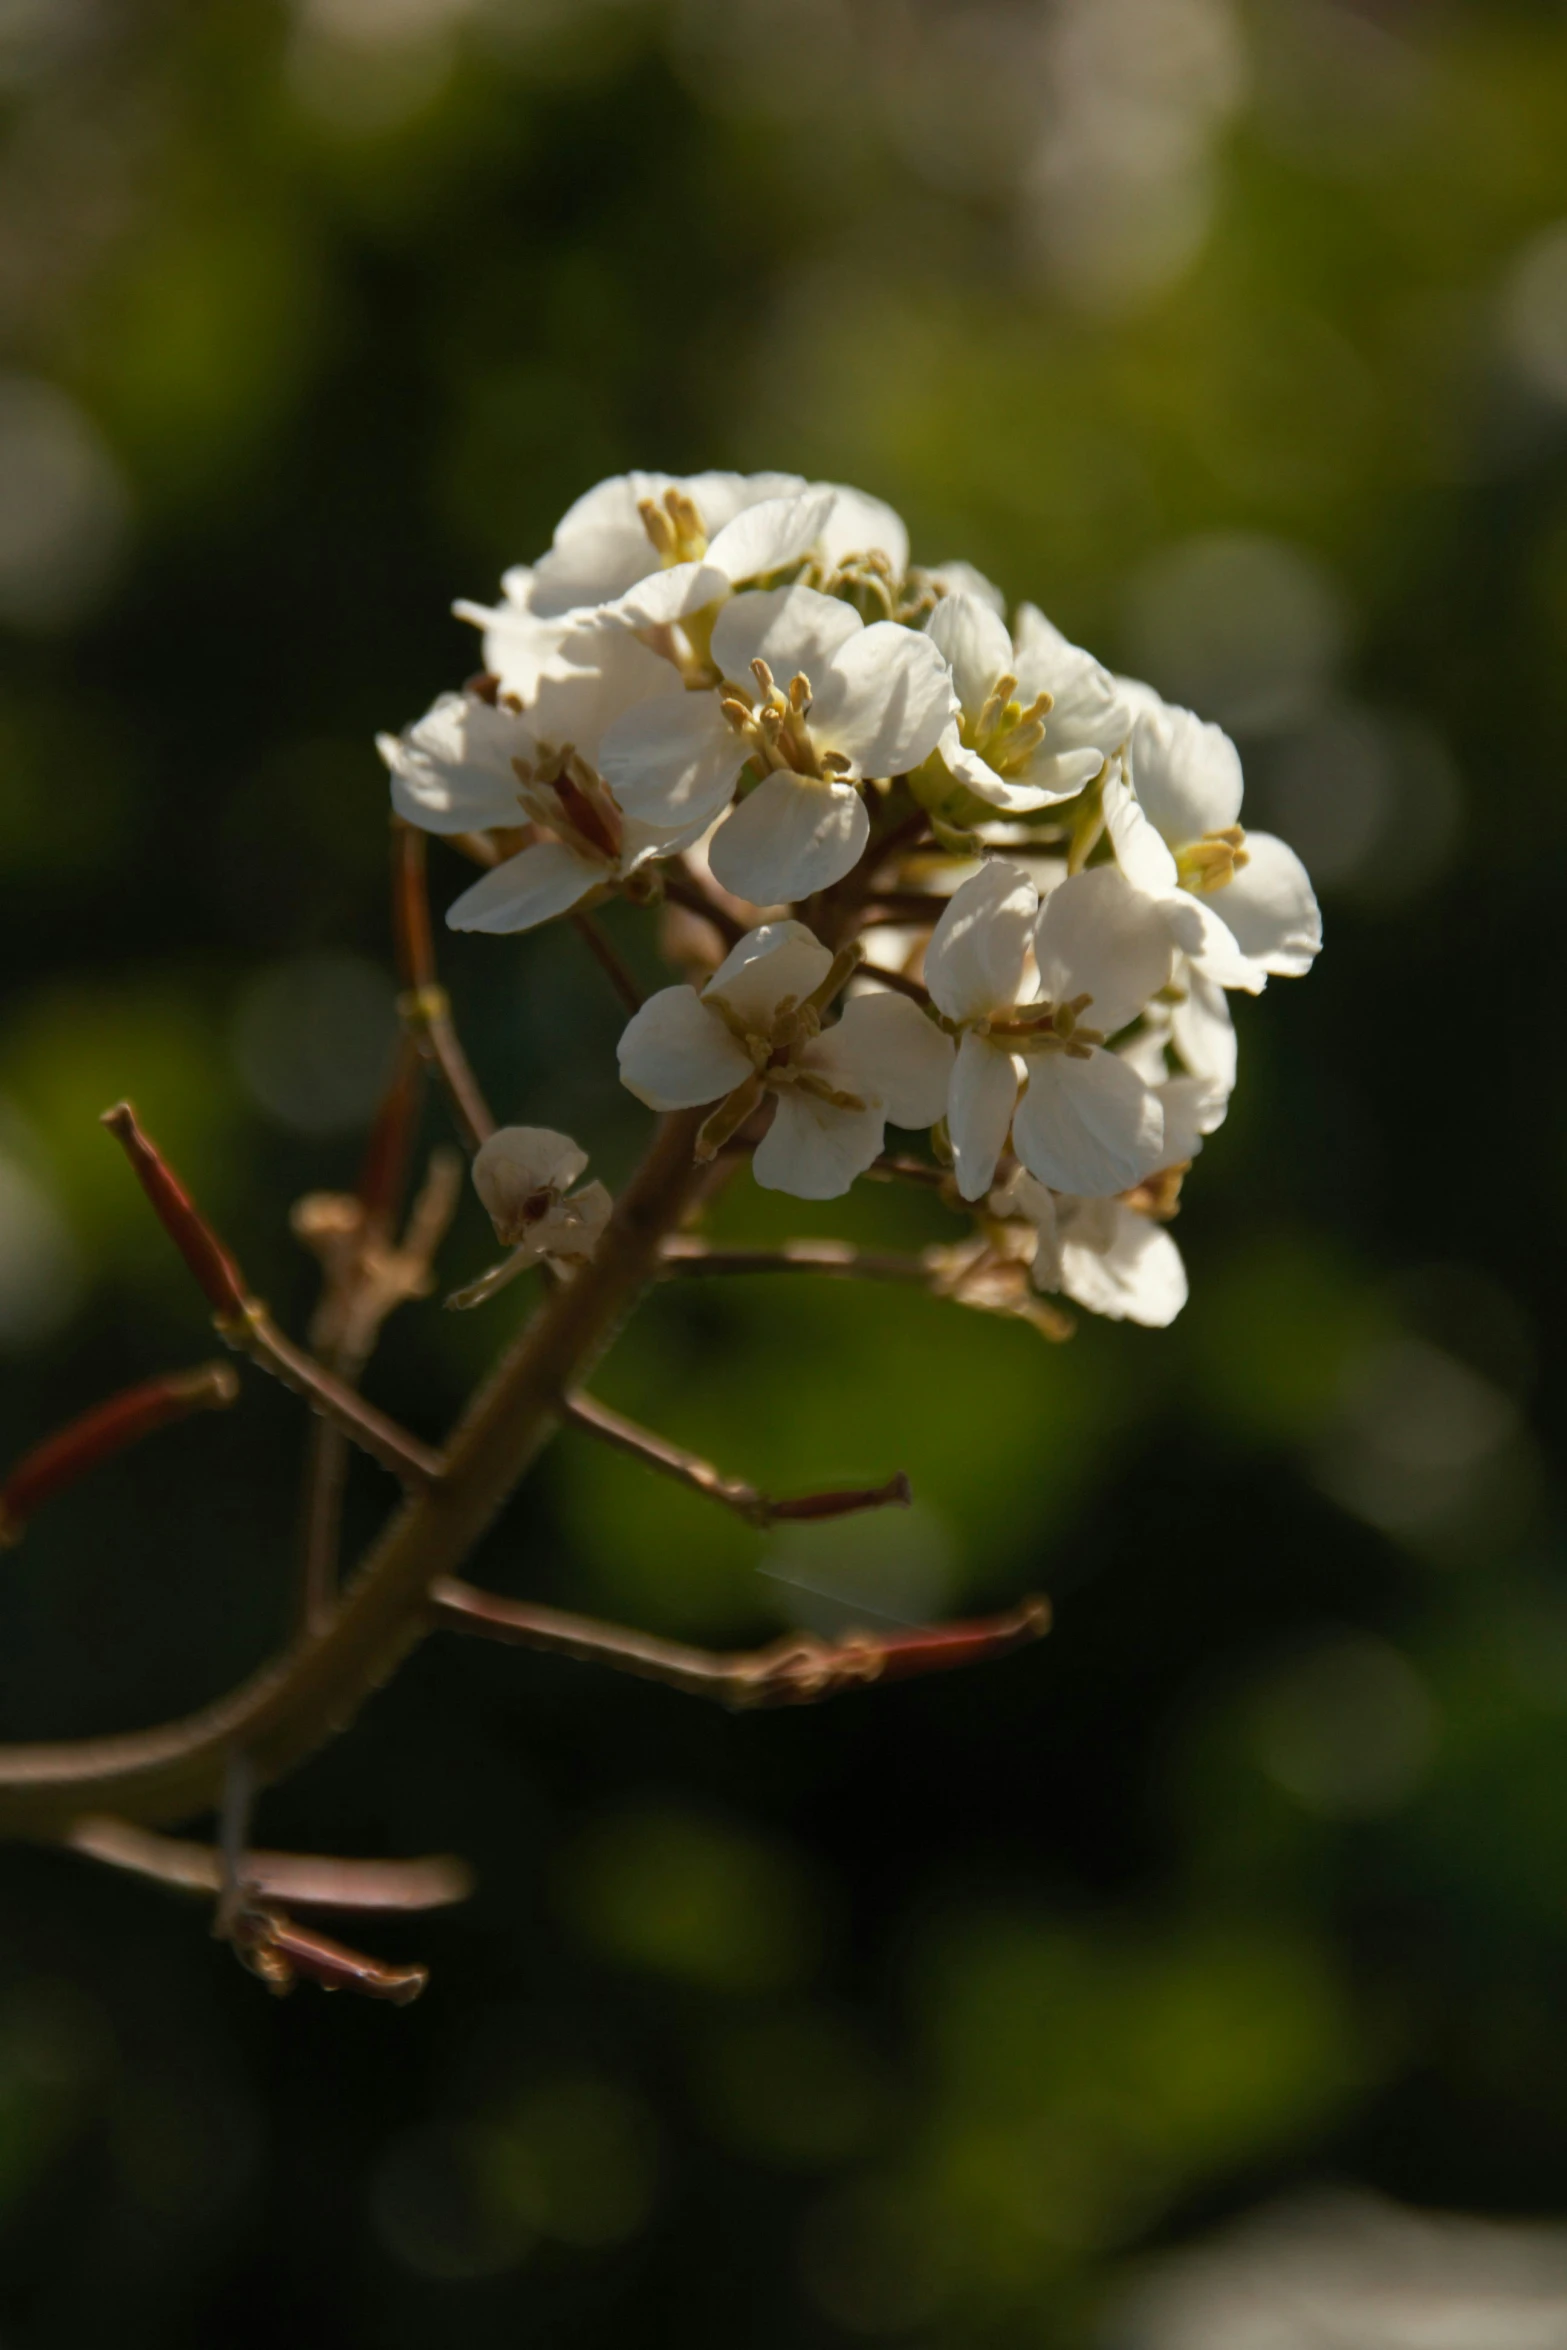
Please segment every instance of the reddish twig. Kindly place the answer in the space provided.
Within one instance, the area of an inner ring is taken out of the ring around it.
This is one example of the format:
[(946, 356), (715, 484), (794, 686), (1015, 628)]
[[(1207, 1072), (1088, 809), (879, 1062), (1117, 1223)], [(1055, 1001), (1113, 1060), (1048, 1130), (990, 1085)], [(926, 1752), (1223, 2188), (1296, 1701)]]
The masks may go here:
[(598, 1664), (712, 1699), (736, 1710), (815, 1703), (854, 1687), (953, 1669), (1004, 1655), (1041, 1637), (1050, 1627), (1049, 1603), (1036, 1597), (996, 1616), (892, 1635), (864, 1633), (835, 1643), (795, 1634), (757, 1651), (728, 1655), (698, 1649), (635, 1631), (492, 1595), (456, 1578), (441, 1578), (431, 1587), (430, 1602), (434, 1622), (447, 1628)]
[(438, 981), (428, 900), (425, 836), (414, 828), (396, 823), (392, 835), (392, 898), (394, 943), (402, 990), (398, 1008), (418, 1047), (440, 1080), (465, 1145), (472, 1153), (494, 1130), (494, 1121), (452, 1023), (449, 999)]
[(418, 1997), (428, 1984), (428, 1970), (420, 1965), (392, 1966), (299, 1924), (274, 1904), (248, 1903), (237, 1912), (229, 1936), (241, 1960), (277, 1997), (289, 1994), (302, 1979), (328, 1991), (348, 1990), (401, 2006)]
[(238, 1398), (239, 1380), (228, 1364), (213, 1363), (188, 1372), (161, 1375), (134, 1385), (102, 1402), (40, 1442), (22, 1457), (0, 1489), (0, 1545), (19, 1542), (26, 1524), (44, 1504), (118, 1451), (200, 1410), (227, 1408)]
[(581, 1393), (566, 1399), (562, 1413), (566, 1421), (660, 1473), (719, 1503), (760, 1529), (778, 1520), (826, 1519), (887, 1506), (908, 1506), (912, 1498), (908, 1477), (902, 1472), (876, 1488), (837, 1489), (789, 1499), (772, 1499), (744, 1481), (726, 1477), (708, 1462)]
[(432, 1483), (442, 1472), (442, 1457), (370, 1405), (277, 1330), (263, 1304), (249, 1295), (240, 1271), (148, 1136), (140, 1129), (130, 1104), (122, 1102), (104, 1114), (103, 1122), (124, 1148), (153, 1208), (213, 1306), (215, 1326), (225, 1341), (243, 1352), (340, 1427), (354, 1442), (412, 1487)]

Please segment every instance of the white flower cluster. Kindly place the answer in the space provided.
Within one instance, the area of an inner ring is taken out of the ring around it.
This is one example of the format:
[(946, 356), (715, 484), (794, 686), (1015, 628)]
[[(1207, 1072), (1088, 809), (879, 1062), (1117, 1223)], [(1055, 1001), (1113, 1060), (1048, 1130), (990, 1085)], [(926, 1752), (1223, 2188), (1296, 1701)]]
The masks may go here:
[(1003, 595), (967, 564), (911, 568), (905, 527), (888, 507), (856, 491), (781, 475), (628, 475), (601, 483), (569, 510), (537, 565), (508, 572), (498, 607), (456, 607), (483, 631), (484, 672), (381, 748), (404, 821), (455, 838), (488, 867), (446, 917), (458, 929), (517, 932), (617, 894), (706, 913), (710, 977), (659, 991), (632, 1018), (619, 1047), (624, 1084), (656, 1110), (711, 1107), (698, 1148), (753, 1145), (756, 1181), (809, 1199), (838, 1196), (884, 1152), (886, 1125), (926, 1130), (976, 1228), (965, 1276), (977, 1289), (1019, 1269), (1095, 1311), (1159, 1324), (1180, 1310), (1186, 1283), (1166, 1222), (1184, 1169), (1225, 1116), (1237, 1069), (1226, 992), (1305, 972), (1321, 944), (1320, 919), (1306, 870), (1282, 840), (1240, 829), (1241, 762), (1223, 731), (1107, 670), (1027, 604), (1007, 623)]

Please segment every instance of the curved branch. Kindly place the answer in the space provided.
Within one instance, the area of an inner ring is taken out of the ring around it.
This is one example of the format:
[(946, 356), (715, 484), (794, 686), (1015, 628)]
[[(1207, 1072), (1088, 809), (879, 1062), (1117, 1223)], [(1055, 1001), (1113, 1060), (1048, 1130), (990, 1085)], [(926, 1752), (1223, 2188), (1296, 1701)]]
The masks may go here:
[(700, 1175), (692, 1150), (701, 1113), (689, 1112), (663, 1120), (639, 1169), (621, 1195), (593, 1261), (547, 1299), (462, 1419), (445, 1456), (445, 1475), (399, 1508), (318, 1633), (301, 1639), (230, 1694), (182, 1721), (109, 1738), (0, 1748), (0, 1833), (53, 1842), (88, 1812), (108, 1812), (146, 1824), (176, 1821), (213, 1805), (219, 1796), (231, 1747), (243, 1748), (261, 1785), (276, 1779), (341, 1730), (426, 1628), (426, 1596), (435, 1579), (453, 1572), (478, 1540), (559, 1422), (561, 1396), (589, 1373), (656, 1269), (659, 1244), (682, 1213)]

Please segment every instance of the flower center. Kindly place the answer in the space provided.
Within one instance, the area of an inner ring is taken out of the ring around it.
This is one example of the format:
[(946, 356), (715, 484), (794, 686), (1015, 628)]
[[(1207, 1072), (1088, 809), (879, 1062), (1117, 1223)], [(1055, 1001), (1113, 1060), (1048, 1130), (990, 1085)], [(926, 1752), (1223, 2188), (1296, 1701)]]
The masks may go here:
[(519, 798), (533, 820), (593, 861), (618, 865), (624, 838), (624, 816), (607, 785), (569, 743), (559, 748), (540, 743), (533, 763), (514, 757), (512, 764), (519, 781)]
[(1000, 1043), (1009, 1051), (1025, 1055), (1061, 1052), (1074, 1059), (1089, 1059), (1094, 1048), (1104, 1046), (1104, 1033), (1081, 1023), (1081, 1014), (1092, 1001), (1090, 993), (1057, 1003), (1015, 1007), (1010, 1015), (991, 1015), (969, 1023), (975, 1034)]
[(699, 1133), (695, 1155), (710, 1160), (737, 1131), (769, 1091), (796, 1090), (845, 1112), (861, 1112), (868, 1106), (863, 1098), (834, 1084), (829, 1076), (803, 1062), (804, 1049), (822, 1032), (822, 1014), (861, 960), (858, 947), (840, 950), (822, 981), (803, 1000), (786, 994), (774, 1006), (764, 1027), (754, 1027), (719, 994), (705, 998), (752, 1060), (754, 1072), (714, 1107)]
[(818, 748), (807, 723), (814, 694), (810, 680), (803, 671), (794, 674), (786, 695), (778, 688), (770, 665), (759, 657), (751, 662), (756, 694), (743, 687), (728, 686), (720, 707), (731, 725), (749, 745), (763, 772), (785, 771), (804, 781), (832, 782), (846, 777), (852, 764), (843, 753)]
[(639, 501), (638, 511), (645, 530), (663, 568), (700, 558), (707, 552), (708, 538), (700, 513), (693, 500), (678, 488), (670, 487), (660, 503), (649, 498)]
[(996, 680), (976, 720), (962, 715), (959, 721), (960, 739), (998, 774), (1007, 775), (1021, 771), (1046, 739), (1045, 717), (1053, 705), (1053, 697), (1043, 689), (1026, 707), (1015, 698), (1018, 680), (1008, 672)]
[(1177, 852), (1176, 863), (1180, 884), (1194, 894), (1206, 894), (1225, 887), (1250, 860), (1244, 845), (1245, 835), (1242, 826), (1234, 825), (1207, 834)]

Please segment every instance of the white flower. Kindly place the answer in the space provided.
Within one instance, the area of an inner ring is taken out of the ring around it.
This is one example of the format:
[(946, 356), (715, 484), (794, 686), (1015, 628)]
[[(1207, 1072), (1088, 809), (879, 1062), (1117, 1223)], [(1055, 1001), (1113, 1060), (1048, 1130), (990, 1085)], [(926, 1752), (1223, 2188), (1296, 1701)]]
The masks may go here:
[(1087, 1310), (1115, 1320), (1130, 1320), (1149, 1327), (1168, 1327), (1188, 1299), (1187, 1278), (1179, 1250), (1163, 1224), (1128, 1200), (1054, 1194), (1021, 1168), (988, 1202), (992, 1213), (1004, 1219), (1021, 1219), (1035, 1229), (1032, 1281), (1043, 1292), (1061, 1291)]
[[(1169, 920), (1160, 904), (1134, 888), (1110, 865), (1062, 881), (1040, 906), (1035, 883), (1023, 869), (998, 858), (958, 890), (937, 925), (925, 958), (925, 980), (936, 1006), (964, 1031), (953, 1073), (948, 1122), (960, 1191), (971, 1200), (987, 1193), (1010, 1127), (1017, 1156), (1039, 1180), (1058, 1190), (1094, 1197), (1126, 1190), (1162, 1164), (1165, 1117), (1157, 1095), (1125, 1060), (1104, 1048), (1104, 1039), (1136, 1017), (1167, 982), (1174, 954)], [(1020, 1003), (1031, 942), (1042, 993)], [(1019, 1100), (1020, 1075), (1026, 1067), (1027, 1089)], [(1091, 1004), (1093, 1027), (1081, 1021)]]
[(1162, 897), (1180, 890), (1191, 904), (1181, 942), (1199, 971), (1218, 986), (1260, 991), (1268, 974), (1299, 976), (1308, 971), (1323, 941), (1320, 913), (1303, 863), (1283, 841), (1267, 833), (1245, 833), (1238, 822), (1243, 794), (1241, 763), (1234, 745), (1221, 729), (1161, 700), (1146, 687), (1128, 685), (1138, 708), (1128, 747), (1127, 768), (1107, 777), (1103, 802), (1105, 821), (1122, 869), (1139, 888)]
[(710, 821), (722, 811), (748, 762), (762, 770), (761, 779), (729, 816), (709, 847), (711, 869), (721, 885), (745, 900), (765, 905), (804, 897), (851, 872), (867, 844), (870, 822), (857, 784), (905, 772), (925, 758), (949, 721), (954, 697), (945, 661), (929, 638), (892, 622), (865, 623), (849, 602), (799, 586), (738, 595), (724, 607), (712, 632), (712, 658), (726, 683), (721, 694), (690, 693), (683, 701), (631, 713), (604, 744), (605, 772), (626, 810), (657, 822)]
[(884, 994), (856, 997), (833, 1026), (823, 1029), (821, 1017), (853, 967), (853, 956), (835, 958), (802, 923), (786, 921), (755, 928), (739, 942), (701, 993), (680, 985), (654, 995), (631, 1020), (618, 1047), (622, 1081), (656, 1111), (718, 1104), (702, 1131), (698, 1150), (710, 1157), (771, 1093), (778, 1099), (773, 1123), (754, 1153), (753, 1172), (758, 1184), (808, 1198), (839, 1197), (882, 1150), (886, 1121), (913, 1128), (931, 1125), (943, 1112), (952, 1057), (951, 1043), (907, 998)]
[(453, 606), (454, 615), (482, 629), (483, 669), (500, 694), (525, 702), (532, 698), (544, 677), (572, 667), (570, 656), (563, 649), (580, 623), (580, 615), (541, 618), (532, 608), (534, 573), (529, 566), (514, 566), (503, 575), (501, 603), (491, 608), (461, 598)]
[(545, 1258), (571, 1266), (591, 1258), (613, 1209), (609, 1192), (597, 1181), (574, 1193), (570, 1190), (588, 1166), (588, 1156), (571, 1138), (553, 1130), (528, 1127), (506, 1127), (487, 1138), (475, 1156), (472, 1172), (476, 1189), (509, 1256), (448, 1301), (454, 1307), (470, 1307), (484, 1301), (529, 1266)]
[(523, 694), (550, 659), (549, 624), (593, 613), (610, 613), (635, 630), (665, 629), (709, 611), (742, 584), (810, 563), (824, 576), (866, 559), (889, 583), (902, 577), (908, 556), (907, 531), (889, 507), (841, 484), (808, 484), (797, 475), (709, 473), (688, 477), (636, 472), (602, 481), (574, 503), (557, 527), (551, 549), (532, 567), (519, 566), (506, 574), (504, 603), (497, 609), (460, 603), (458, 613), (485, 628), (485, 663), (508, 687), (519, 674)]
[[(543, 618), (620, 604), (630, 593), (666, 572), (679, 571), (682, 591), (703, 562), (725, 574), (715, 551), (728, 528), (754, 508), (783, 506), (799, 498), (807, 486), (800, 476), (772, 473), (750, 476), (713, 471), (688, 478), (635, 471), (600, 482), (575, 501), (555, 530), (552, 547), (534, 566), (525, 592), (530, 612)], [(817, 501), (815, 521), (794, 552), (750, 565), (759, 572), (803, 555), (830, 508), (830, 497)], [(681, 594), (676, 593), (656, 617), (668, 621), (680, 617)]]
[(1091, 782), (1131, 729), (1131, 708), (1101, 664), (1069, 642), (1031, 605), (1022, 609), (1015, 643), (998, 612), (980, 595), (962, 592), (944, 595), (926, 623), (926, 631), (950, 663), (960, 711), (937, 747), (950, 777), (1005, 814), (1022, 814), (1072, 797)]
[(403, 737), (380, 737), (378, 747), (391, 772), (394, 808), (407, 822), (441, 834), (513, 829), (531, 820), (540, 837), (486, 873), (452, 905), (446, 919), (453, 928), (503, 932), (523, 931), (575, 905), (594, 890), (624, 879), (647, 860), (676, 851), (698, 835), (704, 819), (662, 822), (624, 813), (599, 770), (601, 738), (626, 710), (654, 710), (685, 698), (674, 670), (622, 630), (601, 624), (576, 630), (563, 644), (571, 664), (542, 677), (526, 709), (508, 695), (446, 694)]

